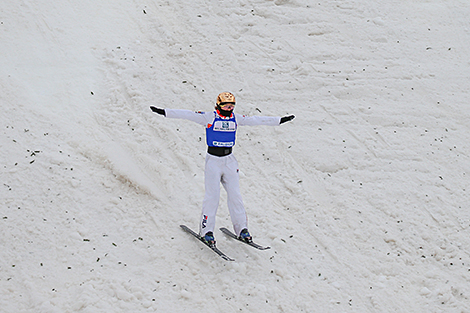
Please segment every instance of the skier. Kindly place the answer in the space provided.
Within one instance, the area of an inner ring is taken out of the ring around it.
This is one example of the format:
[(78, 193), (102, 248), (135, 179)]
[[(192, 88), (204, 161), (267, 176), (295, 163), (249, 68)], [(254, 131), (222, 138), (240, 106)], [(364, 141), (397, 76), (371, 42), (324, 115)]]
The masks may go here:
[(215, 111), (209, 112), (193, 112), (189, 110), (164, 109), (151, 106), (150, 109), (154, 112), (169, 118), (183, 119), (195, 122), (206, 127), (206, 141), (208, 148), (205, 163), (205, 196), (203, 202), (199, 228), (201, 237), (210, 246), (216, 245), (214, 235), (216, 213), (219, 205), (220, 189), (221, 182), (227, 193), (228, 208), (235, 233), (241, 239), (247, 242), (252, 242), (252, 237), (248, 230), (247, 217), (239, 187), (239, 172), (237, 159), (232, 154), (232, 148), (235, 144), (237, 126), (248, 126), (263, 125), (276, 126), (294, 119), (294, 115), (279, 117), (255, 116), (247, 116), (233, 113), (235, 106), (235, 96), (229, 92), (222, 92), (217, 96)]

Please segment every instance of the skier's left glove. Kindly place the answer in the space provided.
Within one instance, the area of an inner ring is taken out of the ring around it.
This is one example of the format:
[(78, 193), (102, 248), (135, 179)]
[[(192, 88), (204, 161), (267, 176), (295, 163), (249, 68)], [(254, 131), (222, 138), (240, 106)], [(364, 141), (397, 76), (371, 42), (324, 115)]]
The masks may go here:
[(159, 114), (162, 115), (166, 116), (165, 110), (160, 108), (155, 108), (157, 107), (150, 106), (150, 109), (154, 112)]
[(293, 115), (289, 115), (291, 116), (287, 116), (281, 117), (280, 122), (280, 124), (293, 120), (296, 117)]

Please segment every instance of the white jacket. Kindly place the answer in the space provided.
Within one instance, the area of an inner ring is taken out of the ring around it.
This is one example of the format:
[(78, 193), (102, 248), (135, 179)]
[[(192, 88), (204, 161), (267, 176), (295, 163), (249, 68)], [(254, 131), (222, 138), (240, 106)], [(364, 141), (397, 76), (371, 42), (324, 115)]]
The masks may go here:
[[(168, 118), (184, 119), (192, 121), (204, 126), (207, 127), (212, 124), (215, 118), (216, 111), (208, 112), (194, 112), (189, 110), (171, 109), (165, 109), (165, 113)], [(238, 126), (255, 126), (260, 125), (275, 126), (280, 125), (280, 121), (281, 117), (255, 116), (247, 116), (235, 113), (236, 122)]]

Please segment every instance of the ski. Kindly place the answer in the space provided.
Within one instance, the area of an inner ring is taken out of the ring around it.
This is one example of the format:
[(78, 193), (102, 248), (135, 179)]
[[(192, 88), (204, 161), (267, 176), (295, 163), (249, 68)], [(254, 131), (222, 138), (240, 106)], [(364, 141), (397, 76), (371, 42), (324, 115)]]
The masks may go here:
[(224, 253), (218, 249), (215, 245), (210, 245), (205, 242), (202, 237), (188, 227), (184, 225), (180, 225), (181, 228), (186, 232), (190, 234), (196, 238), (213, 251), (223, 259), (227, 261), (233, 261), (235, 260), (229, 257)]
[(266, 250), (271, 248), (268, 246), (262, 246), (253, 242), (247, 242), (239, 238), (232, 232), (226, 228), (223, 227), (219, 229), (223, 232), (223, 233), (232, 238), (242, 242), (257, 249), (262, 250)]

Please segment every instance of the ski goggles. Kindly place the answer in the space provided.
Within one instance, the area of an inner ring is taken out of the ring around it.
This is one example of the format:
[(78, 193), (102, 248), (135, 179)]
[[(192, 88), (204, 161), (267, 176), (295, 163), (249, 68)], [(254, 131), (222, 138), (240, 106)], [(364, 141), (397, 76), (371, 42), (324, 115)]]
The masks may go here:
[(234, 109), (235, 105), (235, 103), (231, 102), (224, 102), (226, 103), (221, 103), (220, 102), (219, 107), (227, 110)]

